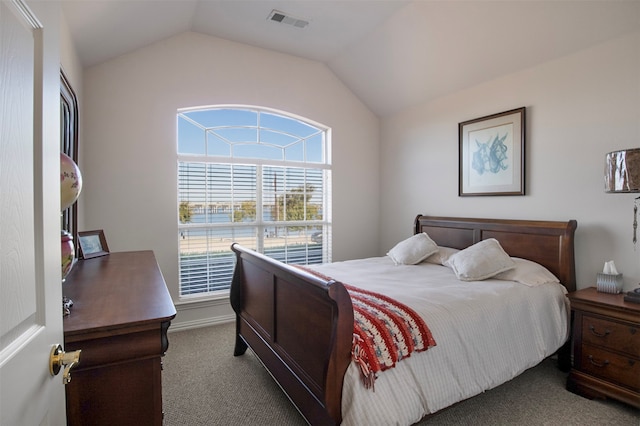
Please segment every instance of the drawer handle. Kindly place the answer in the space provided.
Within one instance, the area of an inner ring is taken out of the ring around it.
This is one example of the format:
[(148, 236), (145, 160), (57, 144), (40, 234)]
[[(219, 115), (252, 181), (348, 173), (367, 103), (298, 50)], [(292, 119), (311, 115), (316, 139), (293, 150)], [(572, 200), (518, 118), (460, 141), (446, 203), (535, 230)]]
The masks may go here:
[(604, 333), (599, 333), (595, 331), (595, 326), (591, 325), (590, 324), (589, 329), (589, 330), (595, 335), (599, 337), (605, 337), (611, 333), (612, 332), (608, 329), (605, 329)]
[(588, 355), (588, 358), (592, 365), (599, 367), (605, 367), (610, 363), (608, 359), (607, 361), (606, 359), (601, 363), (594, 361), (594, 359), (592, 355)]

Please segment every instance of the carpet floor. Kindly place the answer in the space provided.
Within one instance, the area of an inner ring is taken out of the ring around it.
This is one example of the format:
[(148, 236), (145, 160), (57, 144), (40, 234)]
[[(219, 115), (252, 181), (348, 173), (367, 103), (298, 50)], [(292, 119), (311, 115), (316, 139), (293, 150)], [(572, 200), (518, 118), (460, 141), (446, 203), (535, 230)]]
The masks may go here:
[[(229, 323), (214, 326), (169, 333), (169, 348), (163, 362), (163, 404), (165, 426), (228, 425), (256, 426), (277, 425), (306, 425), (304, 420), (250, 350), (243, 356), (233, 357), (235, 325)], [(417, 424), (420, 425), (507, 425), (539, 426), (598, 425), (640, 426), (640, 410), (614, 401), (588, 400), (565, 390), (566, 374), (558, 370), (553, 359), (548, 359), (503, 385), (441, 411)]]

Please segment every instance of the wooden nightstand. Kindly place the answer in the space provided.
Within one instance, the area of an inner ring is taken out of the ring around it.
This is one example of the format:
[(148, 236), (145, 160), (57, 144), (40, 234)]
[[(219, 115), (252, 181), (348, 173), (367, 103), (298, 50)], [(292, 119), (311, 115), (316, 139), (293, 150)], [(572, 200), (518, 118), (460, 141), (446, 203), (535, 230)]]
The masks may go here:
[(571, 293), (569, 295), (573, 317), (573, 365), (567, 383), (567, 390), (589, 398), (613, 398), (640, 408), (640, 304), (625, 302), (622, 294), (617, 295), (597, 292), (596, 288), (592, 287)]

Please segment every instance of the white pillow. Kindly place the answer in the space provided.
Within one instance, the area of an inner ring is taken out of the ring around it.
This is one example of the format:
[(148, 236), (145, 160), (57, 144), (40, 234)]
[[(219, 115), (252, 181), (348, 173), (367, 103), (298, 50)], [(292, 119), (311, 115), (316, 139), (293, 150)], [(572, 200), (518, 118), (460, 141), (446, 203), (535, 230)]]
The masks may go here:
[(458, 253), (460, 250), (455, 248), (438, 246), (438, 251), (428, 257), (425, 261), (429, 263), (437, 264), (446, 266), (446, 263), (450, 257), (454, 254)]
[(516, 265), (516, 268), (495, 275), (494, 278), (502, 280), (515, 281), (531, 287), (537, 286), (547, 283), (560, 283), (559, 279), (543, 266), (530, 260), (518, 258), (512, 258)]
[(447, 266), (451, 267), (459, 280), (466, 281), (477, 281), (486, 279), (494, 276), (499, 273), (515, 268), (516, 264), (503, 249), (496, 239), (491, 238), (479, 242), (451, 256), (447, 262)]
[(419, 233), (421, 234), (416, 234), (396, 244), (387, 254), (393, 261), (396, 265), (409, 264), (417, 264), (429, 256), (438, 251), (438, 247), (434, 241), (425, 233)]

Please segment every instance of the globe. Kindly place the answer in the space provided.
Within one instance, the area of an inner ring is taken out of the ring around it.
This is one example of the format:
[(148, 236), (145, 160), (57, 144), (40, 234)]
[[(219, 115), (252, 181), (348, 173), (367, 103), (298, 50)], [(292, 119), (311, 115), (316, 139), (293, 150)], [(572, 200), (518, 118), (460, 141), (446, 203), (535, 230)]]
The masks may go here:
[(77, 199), (82, 188), (82, 177), (79, 169), (75, 162), (70, 157), (63, 153), (60, 153), (60, 175), (61, 197), (61, 211), (63, 211), (70, 207)]

